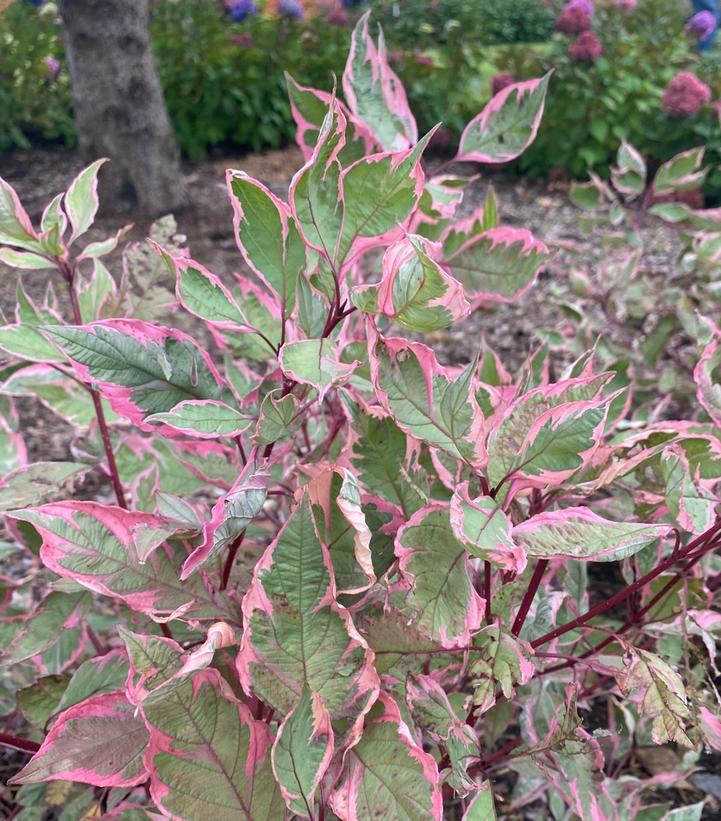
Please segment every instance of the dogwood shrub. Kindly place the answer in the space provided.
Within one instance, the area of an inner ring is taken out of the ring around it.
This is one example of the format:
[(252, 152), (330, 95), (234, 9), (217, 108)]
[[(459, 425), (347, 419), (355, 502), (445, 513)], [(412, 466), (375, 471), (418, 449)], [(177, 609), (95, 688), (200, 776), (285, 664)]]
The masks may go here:
[[(419, 335), (448, 327), (483, 304), (513, 300), (530, 287), (551, 253), (531, 232), (499, 223), (494, 198), (459, 216), (466, 178), (424, 171), (422, 156), (432, 134), (419, 135), (406, 95), (365, 15), (355, 29), (340, 96), (288, 83), (304, 163), (284, 199), (241, 171), (228, 170), (226, 184), (244, 273), (220, 276), (192, 258), (169, 222), (155, 227), (151, 245), (126, 247), (118, 282), (102, 261), (123, 239), (85, 242), (96, 212), (97, 161), (49, 204), (36, 228), (7, 182), (0, 188), (0, 259), (21, 270), (48, 270), (48, 291), (38, 303), (19, 285), (16, 321), (0, 328), (0, 346), (7, 356), (2, 376), (2, 507), (8, 514), (3, 610), (6, 727), (0, 742), (32, 756), (13, 777), (19, 805), (38, 810), (63, 802), (72, 817), (210, 819), (484, 819), (494, 817), (494, 791), (512, 808), (542, 800), (556, 817), (635, 818), (656, 787), (682, 780), (704, 748), (721, 749), (721, 720), (710, 676), (721, 617), (712, 610), (721, 535), (714, 492), (721, 468), (718, 332), (714, 331), (698, 365), (699, 418), (628, 425), (629, 390), (588, 351), (560, 370), (543, 347), (512, 375), (486, 346), (463, 368), (444, 367)], [(489, 164), (513, 161), (533, 139), (542, 115), (547, 78), (506, 86), (465, 129), (456, 160)], [(75, 432), (71, 462), (29, 462), (13, 400), (33, 395)], [(676, 770), (648, 780), (622, 771), (636, 746), (671, 743), (686, 751)], [(102, 473), (114, 497), (75, 498), (72, 483)], [(598, 587), (597, 563), (615, 563), (609, 586)]]

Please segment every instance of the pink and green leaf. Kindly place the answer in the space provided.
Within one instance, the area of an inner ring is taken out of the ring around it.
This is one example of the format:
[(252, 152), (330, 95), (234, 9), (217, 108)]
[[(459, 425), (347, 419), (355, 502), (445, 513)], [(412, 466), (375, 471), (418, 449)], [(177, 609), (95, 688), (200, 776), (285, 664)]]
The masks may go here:
[(412, 623), (416, 624), (428, 637), (448, 648), (467, 645), (473, 632), (479, 628), (483, 612), (483, 601), (474, 589), (471, 569), (465, 545), (455, 537), (451, 525), (448, 510), (439, 504), (420, 509), (400, 530), (396, 538), (396, 551), (402, 578), (407, 582), (408, 588), (405, 598), (405, 611)]
[(432, 257), (436, 250), (420, 236), (410, 235), (388, 248), (384, 256), (382, 266), (382, 279), (378, 285), (361, 286), (354, 291), (352, 298), (355, 305), (367, 313), (385, 315), (406, 329), (424, 332), (439, 330), (468, 315), (470, 309), (463, 286), (443, 269)]
[(329, 338), (303, 340), (283, 345), (279, 355), (279, 364), (285, 376), (299, 383), (316, 388), (320, 402), (330, 389), (347, 381), (359, 363), (347, 364), (340, 362), (338, 344)]
[(279, 533), (256, 565), (252, 584), (243, 600), (245, 630), (237, 663), (241, 682), (246, 692), (257, 694), (275, 709), (285, 714), (298, 702), (304, 687), (321, 697), (332, 717), (356, 717), (374, 698), (379, 684), (372, 663), (373, 655), (355, 629), (348, 613), (335, 602), (335, 583), (328, 549), (319, 539), (309, 498), (304, 495)]
[(145, 417), (144, 424), (149, 425), (154, 423), (161, 424), (181, 433), (204, 439), (214, 439), (222, 437), (235, 437), (247, 430), (254, 421), (251, 417), (242, 414), (226, 403), (218, 400), (184, 400), (166, 412), (155, 413)]
[(343, 76), (343, 89), (350, 108), (354, 115), (366, 125), (382, 148), (387, 151), (403, 150), (415, 144), (418, 139), (417, 125), (409, 106), (403, 85), (388, 63), (383, 32), (379, 30), (378, 43), (374, 42), (369, 32), (370, 12), (366, 12), (358, 21), (352, 35), (350, 50)]
[(367, 719), (360, 742), (346, 753), (341, 779), (330, 798), (330, 805), (336, 814), (347, 821), (371, 821), (376, 818), (378, 809), (384, 807), (387, 818), (428, 819), (439, 821), (443, 816), (442, 802), (437, 766), (432, 756), (426, 752), (413, 740), (407, 727), (401, 719), (399, 708), (389, 695), (381, 694), (379, 701)]
[(480, 114), (467, 125), (461, 137), (457, 160), (496, 164), (507, 162), (516, 158), (532, 143), (536, 136), (541, 121), (550, 74), (540, 78), (511, 84), (493, 97)]
[(60, 715), (38, 751), (28, 764), (13, 779), (13, 783), (28, 784), (51, 780), (77, 781), (101, 787), (131, 787), (143, 782), (149, 777), (143, 760), (150, 738), (145, 723), (122, 693), (109, 693), (92, 697), (68, 709)]
[(192, 821), (216, 821), (221, 818), (232, 818), (245, 821), (270, 821), (284, 816), (283, 802), (271, 771), (269, 751), (271, 736), (266, 724), (253, 719), (247, 707), (236, 699), (216, 670), (209, 669), (198, 673), (169, 694), (166, 698), (143, 708), (143, 714), (150, 733), (146, 762), (150, 775), (150, 792), (157, 806), (172, 817)]
[(474, 308), (487, 301), (509, 302), (522, 296), (533, 284), (540, 270), (550, 257), (550, 252), (544, 243), (534, 239), (530, 232), (525, 229), (499, 226), (472, 237), (446, 258), (450, 269), (463, 284), (471, 299)]
[(168, 412), (183, 400), (225, 400), (231, 397), (208, 353), (186, 334), (177, 330), (153, 325), (137, 320), (108, 320), (81, 326), (59, 326), (46, 329), (47, 335), (70, 359), (79, 377), (88, 384), (97, 385), (116, 413), (126, 417), (145, 430), (154, 430), (153, 426), (144, 421), (150, 414)]
[(478, 647), (479, 657), (474, 654), (470, 672), (474, 678), (472, 683), (474, 687), (473, 703), (477, 708), (477, 714), (482, 715), (492, 708), (501, 692), (506, 699), (512, 699), (517, 686), (527, 684), (535, 674), (536, 669), (532, 660), (533, 652), (529, 644), (513, 636), (501, 627), (496, 625), (491, 625), (475, 636), (473, 644)]
[(313, 819), (315, 812), (314, 796), (323, 777), (329, 766), (334, 751), (334, 734), (329, 714), (319, 696), (305, 688), (298, 703), (282, 722), (273, 745), (272, 754), (273, 771), (289, 811), (302, 818)]
[(199, 581), (181, 583), (178, 578), (182, 549), (163, 545), (164, 540), (177, 529), (155, 516), (91, 502), (73, 501), (49, 504), (12, 513), (12, 518), (32, 524), (42, 536), (41, 558), (46, 566), (60, 576), (72, 579), (90, 590), (123, 600), (130, 608), (157, 618), (169, 617), (187, 612), (199, 613), (214, 609), (213, 600)]
[(69, 187), (63, 199), (63, 206), (72, 227), (72, 231), (68, 245), (87, 231), (94, 221), (99, 204), (97, 189), (98, 182), (97, 178), (100, 167), (108, 160), (101, 159), (96, 161), (86, 168), (75, 178)]
[(450, 519), (455, 537), (461, 541), (472, 556), (488, 561), (504, 569), (519, 573), (523, 572), (527, 562), (524, 548), (514, 541), (512, 533), (512, 523), (499, 504), (489, 496), (480, 496), (474, 499), (469, 498), (468, 483), (464, 482), (456, 488), (450, 504)]
[(525, 551), (528, 556), (541, 559), (564, 558), (595, 561), (616, 561), (632, 556), (667, 535), (671, 529), (670, 525), (611, 521), (595, 514), (589, 508), (571, 507), (562, 510), (540, 513), (515, 526), (512, 531), (513, 538)]
[(223, 553), (234, 541), (240, 537), (248, 526), (261, 511), (266, 500), (270, 475), (262, 471), (256, 471), (253, 463), (249, 463), (230, 490), (216, 502), (212, 511), (211, 518), (203, 527), (203, 542), (194, 549), (184, 562), (180, 578), (184, 581), (198, 569), (205, 566)]
[(372, 328), (369, 334), (372, 380), (379, 400), (401, 429), (412, 436), (467, 462), (474, 463), (482, 456), (482, 445), (477, 434), (480, 423), (480, 411), (473, 398), (471, 387), (473, 364), (455, 377), (439, 365), (433, 352), (424, 345), (394, 338), (382, 339)]
[(306, 251), (295, 221), (287, 204), (274, 195), (267, 187), (242, 172), (229, 170), (226, 177), (228, 190), (233, 208), (237, 244), (247, 264), (277, 299), (285, 317), (291, 312), (294, 303), (297, 278), (306, 265)]

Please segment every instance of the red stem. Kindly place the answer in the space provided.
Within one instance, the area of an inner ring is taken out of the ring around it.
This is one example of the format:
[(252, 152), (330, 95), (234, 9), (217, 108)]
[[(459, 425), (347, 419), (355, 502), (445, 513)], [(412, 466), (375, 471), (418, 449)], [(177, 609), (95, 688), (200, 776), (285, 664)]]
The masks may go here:
[(616, 631), (579, 656), (543, 670), (542, 674), (546, 674), (568, 668), (592, 656), (596, 655), (616, 640), (618, 636), (626, 632), (635, 625), (639, 624), (640, 620), (658, 603), (662, 600), (673, 587), (679, 582), (681, 577), (686, 573), (708, 552), (711, 546), (707, 545), (707, 549), (703, 549), (695, 556), (688, 561), (686, 565), (653, 596), (648, 603), (630, 618)]
[(548, 565), (548, 560), (544, 559), (540, 559), (537, 563), (527, 589), (525, 593), (515, 620), (512, 627), (512, 635), (518, 636), (524, 624), (531, 606), (541, 582), (543, 576)]
[[(585, 613), (531, 642), (534, 649), (547, 643), (570, 631), (579, 627), (617, 605), (682, 559), (692, 558), (694, 562), (710, 549), (706, 542), (712, 542), (713, 537), (721, 530), (721, 521), (717, 521), (709, 530), (689, 543), (681, 555), (675, 552), (667, 559), (635, 582), (608, 599), (603, 601)], [(702, 545), (701, 552), (696, 556), (691, 556), (692, 551)], [(675, 575), (674, 581), (678, 580), (687, 567)]]
[(485, 610), (485, 619), (487, 624), (491, 624), (493, 620), (492, 607), (492, 588), (491, 584), (492, 578), (492, 567), (490, 561), (484, 561), (484, 597), (486, 601)]
[(0, 731), (0, 745), (22, 752), (32, 754), (36, 753), (40, 749), (40, 744), (8, 734)]
[(231, 572), (238, 550), (242, 543), (246, 533), (245, 529), (230, 545), (223, 570), (220, 588), (222, 590), (226, 590)]
[[(97, 391), (90, 386), (86, 386), (92, 398), (111, 480), (118, 504), (121, 508), (128, 509), (123, 486), (120, 477), (100, 396)], [(74, 322), (79, 325), (83, 324), (80, 307), (74, 285), (74, 270), (63, 260), (57, 259), (57, 265), (68, 286)]]

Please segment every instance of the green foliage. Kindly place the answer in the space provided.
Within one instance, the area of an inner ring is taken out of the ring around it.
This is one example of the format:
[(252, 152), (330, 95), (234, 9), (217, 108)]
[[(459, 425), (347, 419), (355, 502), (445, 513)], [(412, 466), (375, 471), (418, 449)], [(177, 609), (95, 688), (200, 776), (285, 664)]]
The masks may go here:
[[(32, 141), (40, 139), (60, 140), (71, 144), (74, 140), (74, 129), (68, 73), (62, 66), (63, 54), (62, 34), (58, 23), (52, 15), (41, 13), (30, 3), (14, 2), (0, 16), (0, 151), (15, 146), (27, 148)], [(48, 56), (61, 61), (61, 69), (57, 77), (53, 76), (45, 61)]]

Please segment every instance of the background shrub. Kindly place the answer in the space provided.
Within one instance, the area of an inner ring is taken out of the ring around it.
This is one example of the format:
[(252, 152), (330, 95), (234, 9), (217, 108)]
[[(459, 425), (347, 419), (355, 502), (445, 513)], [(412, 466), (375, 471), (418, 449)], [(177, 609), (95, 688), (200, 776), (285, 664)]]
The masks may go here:
[[(644, 0), (631, 12), (599, 3), (591, 25), (604, 53), (596, 60), (574, 60), (568, 53), (575, 39), (552, 30), (561, 2), (544, 5), (536, 0), (446, 0), (397, 4), (388, 0), (376, 0), (373, 17), (384, 25), (390, 61), (405, 85), (422, 131), (444, 121), (444, 142), (451, 144), (467, 121), (490, 97), (491, 78), (503, 71), (520, 80), (554, 70), (546, 119), (535, 143), (516, 168), (532, 178), (560, 173), (582, 178), (589, 169), (602, 173), (611, 164), (622, 138), (635, 144), (653, 168), (684, 149), (706, 143), (708, 163), (721, 163), (721, 132), (713, 104), (688, 119), (672, 119), (660, 102), (666, 85), (679, 71), (691, 71), (709, 85), (715, 98), (721, 91), (718, 56), (700, 56), (683, 28), (689, 11), (675, 0)], [(168, 107), (182, 151), (192, 157), (201, 156), (214, 146), (227, 144), (254, 151), (286, 144), (294, 133), (282, 74), (287, 69), (305, 86), (327, 86), (330, 77), (341, 73), (352, 24), (362, 7), (348, 7), (349, 26), (328, 23), (322, 11), (299, 22), (262, 15), (235, 24), (217, 0), (157, 0), (152, 21), (152, 44)], [(40, 12), (29, 2), (15, 2), (0, 21), (3, 55), (0, 65), (0, 150), (41, 139), (74, 141), (69, 83), (58, 24), (49, 8)], [(716, 197), (721, 193), (721, 173), (714, 171), (707, 177), (706, 192)], [(47, 57), (60, 61), (56, 78), (48, 71)]]
[(0, 151), (15, 146), (26, 148), (36, 139), (74, 141), (74, 130), (68, 74), (62, 69), (55, 75), (46, 62), (46, 58), (62, 61), (63, 47), (59, 26), (51, 15), (41, 13), (29, 3), (13, 3), (0, 18)]

